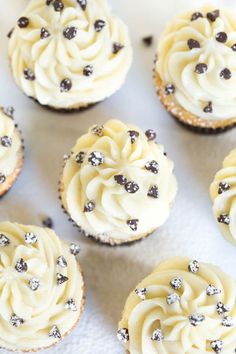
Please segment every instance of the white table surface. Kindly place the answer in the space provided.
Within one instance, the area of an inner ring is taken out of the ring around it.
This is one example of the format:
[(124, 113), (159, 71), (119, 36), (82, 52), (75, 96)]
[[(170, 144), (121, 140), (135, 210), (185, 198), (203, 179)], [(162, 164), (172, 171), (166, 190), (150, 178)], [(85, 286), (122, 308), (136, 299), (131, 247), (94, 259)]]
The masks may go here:
[[(116, 329), (126, 297), (139, 281), (144, 277), (163, 259), (178, 255), (184, 255), (217, 264), (230, 274), (235, 277), (236, 261), (236, 249), (222, 238), (212, 215), (208, 189), (215, 173), (221, 166), (222, 160), (235, 145), (236, 129), (218, 136), (201, 136), (189, 132), (179, 125), (165, 112), (155, 94), (152, 79), (152, 71), (155, 46), (147, 48), (142, 45), (141, 38), (152, 33), (156, 40), (166, 21), (170, 20), (172, 16), (188, 7), (197, 7), (205, 1), (196, 0), (109, 0), (116, 12), (126, 21), (129, 26), (134, 48), (134, 62), (125, 85), (120, 91), (108, 100), (85, 112), (68, 115), (53, 113), (42, 108), (23, 95), (15, 85), (8, 69), (7, 56), (7, 40), (6, 35), (13, 25), (28, 1), (24, 0), (1, 0), (0, 27), (0, 105), (13, 105), (16, 110), (15, 117), (23, 131), (26, 147), (26, 160), (22, 174), (13, 188), (0, 202), (0, 219), (40, 225), (43, 216), (51, 216), (54, 220), (56, 232), (66, 240), (80, 242), (82, 250), (80, 260), (86, 279), (86, 306), (80, 324), (61, 344), (45, 353), (69, 354), (120, 354), (125, 353), (116, 338)], [(101, 245), (85, 238), (68, 222), (60, 207), (58, 199), (57, 186), (62, 167), (62, 156), (69, 152), (75, 141), (90, 125), (103, 122), (112, 117), (138, 124), (144, 129), (153, 128), (158, 132), (158, 140), (164, 144), (169, 156), (174, 160), (179, 189), (175, 204), (168, 221), (160, 230), (145, 240), (132, 245), (113, 248)], [(235, 0), (214, 0), (215, 6), (228, 5), (236, 7)]]

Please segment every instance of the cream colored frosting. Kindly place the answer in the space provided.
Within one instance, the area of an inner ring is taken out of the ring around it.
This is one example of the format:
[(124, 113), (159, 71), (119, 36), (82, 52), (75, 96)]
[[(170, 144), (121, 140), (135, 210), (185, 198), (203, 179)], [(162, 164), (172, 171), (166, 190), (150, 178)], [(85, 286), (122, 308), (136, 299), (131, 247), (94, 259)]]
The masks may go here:
[[(36, 350), (53, 345), (66, 335), (78, 322), (82, 308), (84, 283), (78, 263), (75, 256), (71, 254), (69, 245), (59, 239), (52, 230), (33, 226), (27, 226), (5, 222), (0, 222), (0, 229), (0, 346), (7, 349), (21, 351)], [(26, 262), (27, 270), (22, 272), (16, 269), (19, 260)], [(66, 282), (57, 285), (57, 273), (69, 278)], [(61, 335), (56, 338), (49, 335), (56, 327)], [(58, 259), (61, 255), (65, 258), (67, 265), (58, 265)], [(66, 303), (72, 298), (75, 306), (70, 309)], [(37, 286), (32, 289), (28, 283), (34, 281)]]
[[(191, 268), (195, 273), (189, 271), (189, 265), (193, 262), (186, 258), (178, 257), (162, 263), (146, 278), (138, 285), (136, 290), (131, 293), (127, 300), (122, 319), (119, 324), (118, 338), (123, 340), (124, 345), (130, 354), (177, 354), (234, 353), (236, 332), (235, 322), (236, 318), (236, 285), (235, 281), (215, 266), (203, 263), (195, 263)], [(143, 288), (147, 291), (143, 300), (137, 293)], [(170, 305), (170, 296), (174, 293), (178, 294), (174, 302)], [(180, 283), (173, 282), (176, 277), (180, 278)], [(169, 283), (175, 283), (174, 289)], [(200, 321), (193, 321), (197, 316)], [(120, 333), (126, 333), (121, 337)]]
[[(4, 113), (4, 109), (0, 107), (0, 181), (2, 174), (6, 178), (10, 176), (13, 173), (17, 166), (20, 158), (19, 154), (22, 148), (21, 138), (19, 132), (15, 126), (14, 120), (10, 117)], [(2, 183), (0, 182), (0, 191), (5, 182)]]
[[(18, 85), (27, 95), (36, 99), (43, 105), (47, 105), (57, 108), (76, 108), (100, 101), (111, 95), (120, 88), (124, 81), (132, 60), (132, 51), (127, 27), (120, 19), (112, 14), (106, 0), (88, 0), (85, 11), (76, 0), (63, 0), (64, 7), (61, 12), (54, 10), (53, 1), (48, 7), (45, 0), (32, 0), (21, 16), (29, 18), (29, 25), (25, 28), (20, 28), (16, 24), (9, 43), (9, 54), (13, 75)], [(78, 33), (71, 39), (64, 38), (63, 31), (72, 25)], [(61, 81), (68, 78), (72, 83), (71, 91), (61, 92), (60, 85)], [(35, 76), (35, 80), (31, 81), (25, 79), (23, 71), (27, 68), (31, 69)], [(105, 25), (100, 32), (95, 30), (94, 23), (100, 19), (105, 21)], [(93, 65), (93, 74), (89, 76), (83, 75), (83, 69), (88, 65)], [(125, 46), (114, 55), (113, 49), (114, 42)], [(41, 28), (46, 29), (50, 35), (46, 38), (40, 39)]]
[[(235, 15), (232, 10), (220, 9), (220, 16), (213, 22), (206, 17), (207, 13), (215, 10), (216, 8), (212, 6), (208, 6), (195, 10), (201, 12), (203, 17), (193, 21), (190, 20), (194, 11), (189, 11), (182, 14), (170, 22), (161, 36), (158, 43), (156, 69), (165, 85), (172, 84), (175, 86), (174, 100), (187, 111), (201, 118), (218, 120), (223, 119), (236, 118), (236, 69), (235, 65), (236, 55), (236, 51), (231, 48), (236, 42), (236, 26)], [(203, 63), (207, 65), (207, 72), (200, 74), (195, 72), (196, 64)], [(190, 49), (187, 43), (189, 39), (193, 39), (199, 42), (200, 48)], [(227, 41), (223, 43), (216, 40), (216, 35), (221, 32), (227, 33)], [(221, 71), (225, 69), (229, 69), (232, 76), (228, 80), (221, 77)], [(205, 113), (204, 108), (212, 101), (213, 113)]]
[(224, 160), (222, 169), (217, 173), (213, 182), (210, 188), (210, 192), (213, 203), (213, 209), (214, 215), (220, 227), (222, 233), (226, 239), (236, 244), (236, 184), (236, 149), (234, 149)]
[[(148, 141), (147, 137), (138, 127), (123, 123), (117, 120), (110, 120), (102, 127), (99, 135), (93, 134), (94, 126), (90, 129), (88, 133), (79, 138), (71, 153), (65, 165), (62, 180), (62, 203), (73, 220), (88, 234), (99, 238), (102, 242), (119, 243), (135, 240), (150, 233), (164, 223), (169, 215), (170, 209), (177, 190), (176, 180), (173, 174), (173, 163), (164, 154), (164, 147), (152, 141)], [(134, 194), (127, 192), (127, 186), (118, 184), (115, 179), (116, 175), (123, 175), (128, 182), (132, 181), (138, 185), (138, 189)], [(89, 157), (92, 152), (102, 153), (104, 161), (100, 166), (92, 166), (89, 162)], [(154, 160), (159, 164), (157, 174), (153, 173), (145, 168), (146, 164)], [(158, 198), (148, 197), (148, 190), (154, 186), (158, 186)], [(84, 207), (88, 202), (92, 202), (96, 205), (91, 212), (84, 212)], [(138, 220), (136, 231), (127, 224), (128, 220)], [(128, 131), (136, 131), (138, 136), (132, 144)], [(83, 163), (76, 163), (76, 157), (80, 152), (84, 153)]]

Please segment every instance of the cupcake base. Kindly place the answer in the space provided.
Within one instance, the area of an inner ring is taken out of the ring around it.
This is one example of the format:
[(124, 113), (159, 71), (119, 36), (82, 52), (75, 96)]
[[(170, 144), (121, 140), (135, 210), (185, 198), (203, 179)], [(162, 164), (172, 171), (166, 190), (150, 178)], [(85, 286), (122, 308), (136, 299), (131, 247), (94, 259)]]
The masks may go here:
[(161, 102), (166, 109), (177, 121), (179, 123), (184, 126), (188, 129), (197, 133), (210, 134), (217, 134), (222, 133), (233, 128), (236, 124), (236, 117), (231, 119), (221, 120), (208, 120), (198, 117), (191, 113), (187, 111), (175, 101), (173, 101), (173, 95), (165, 95), (165, 86), (163, 82), (158, 73), (154, 72), (154, 77), (156, 89)]
[(18, 163), (15, 169), (12, 173), (12, 174), (6, 177), (6, 181), (2, 184), (0, 184), (0, 198), (2, 198), (11, 188), (17, 179), (20, 174), (21, 171), (24, 163), (24, 158), (23, 147), (20, 152), (19, 155)]

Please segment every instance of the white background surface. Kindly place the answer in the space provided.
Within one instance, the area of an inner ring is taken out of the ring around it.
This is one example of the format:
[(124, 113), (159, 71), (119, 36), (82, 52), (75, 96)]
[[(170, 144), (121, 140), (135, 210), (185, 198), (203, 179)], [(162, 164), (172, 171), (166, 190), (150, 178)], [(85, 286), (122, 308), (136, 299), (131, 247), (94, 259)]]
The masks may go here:
[[(197, 0), (109, 0), (116, 12), (124, 19), (129, 26), (134, 48), (134, 62), (125, 85), (121, 91), (108, 100), (92, 109), (79, 114), (65, 115), (50, 112), (40, 107), (22, 94), (15, 85), (8, 69), (7, 56), (7, 34), (28, 1), (22, 0), (0, 0), (1, 7), (0, 18), (0, 105), (13, 105), (16, 110), (15, 117), (23, 131), (26, 147), (26, 160), (22, 174), (13, 188), (0, 202), (0, 219), (41, 225), (42, 216), (51, 216), (54, 220), (56, 232), (65, 239), (80, 242), (82, 249), (80, 261), (85, 274), (87, 300), (84, 314), (78, 327), (60, 344), (45, 353), (76, 354), (120, 354), (124, 352), (116, 337), (116, 329), (125, 300), (129, 293), (143, 277), (147, 275), (161, 260), (171, 256), (184, 255), (201, 260), (215, 263), (236, 278), (236, 249), (222, 238), (212, 215), (208, 189), (215, 173), (221, 166), (222, 160), (235, 145), (236, 129), (220, 136), (200, 136), (187, 131), (179, 125), (165, 112), (155, 94), (152, 79), (152, 72), (155, 47), (147, 48), (142, 45), (141, 38), (152, 33), (156, 39), (164, 25), (175, 14), (190, 6), (196, 9), (205, 1)], [(174, 160), (179, 189), (175, 204), (170, 217), (166, 224), (157, 232), (145, 240), (132, 245), (115, 248), (100, 245), (79, 235), (62, 212), (57, 196), (57, 185), (61, 171), (63, 155), (69, 152), (78, 136), (85, 132), (90, 125), (103, 122), (112, 117), (138, 124), (144, 129), (153, 128), (158, 132), (158, 141), (164, 144), (169, 157)], [(236, 7), (235, 0), (213, 1), (217, 6), (225, 4)]]

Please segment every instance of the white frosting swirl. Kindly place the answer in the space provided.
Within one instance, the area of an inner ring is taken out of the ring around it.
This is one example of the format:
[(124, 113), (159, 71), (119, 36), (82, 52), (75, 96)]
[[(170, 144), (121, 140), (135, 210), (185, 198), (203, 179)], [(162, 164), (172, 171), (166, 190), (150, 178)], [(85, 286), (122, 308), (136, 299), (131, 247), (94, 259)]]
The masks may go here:
[[(110, 120), (102, 127), (98, 135), (94, 134), (94, 126), (90, 129), (88, 133), (79, 138), (72, 151), (73, 151), (66, 163), (63, 173), (61, 187), (62, 203), (73, 220), (89, 235), (99, 238), (101, 242), (118, 243), (132, 241), (147, 235), (163, 224), (169, 215), (170, 209), (177, 190), (176, 180), (173, 174), (173, 163), (164, 154), (164, 147), (152, 141), (148, 141), (147, 137), (137, 126), (127, 125), (117, 120)], [(98, 166), (91, 166), (90, 157), (93, 152), (101, 153), (104, 161)], [(158, 170), (153, 173), (144, 166), (151, 161), (158, 163)], [(84, 212), (84, 207), (89, 202), (94, 203), (92, 212)], [(115, 176), (124, 176), (125, 180), (123, 185), (115, 180)], [(75, 162), (82, 151), (83, 155), (82, 163)], [(155, 197), (151, 197), (147, 194), (153, 186)], [(138, 135), (132, 144), (131, 138), (132, 131)], [(134, 182), (133, 186), (128, 182)]]
[(21, 165), (23, 160), (22, 145), (20, 134), (16, 127), (13, 119), (4, 113), (4, 109), (0, 107), (0, 194), (6, 188), (6, 184), (20, 164)]
[[(57, 343), (61, 335), (61, 339), (75, 326), (79, 319), (83, 305), (83, 280), (79, 266), (75, 256), (70, 253), (69, 246), (58, 238), (52, 230), (33, 226), (27, 226), (5, 222), (0, 222), (0, 330), (0, 346), (10, 350), (24, 351), (41, 349)], [(57, 285), (57, 273), (67, 276), (68, 280), (61, 284)], [(57, 260), (61, 255), (65, 258), (67, 266), (57, 266)], [(72, 298), (77, 309), (68, 309), (66, 304)], [(57, 337), (49, 336), (50, 331), (57, 328), (59, 332)], [(26, 266), (22, 262), (23, 270), (19, 266), (17, 271), (16, 266), (19, 260), (26, 262)], [(33, 290), (29, 285), (30, 280), (34, 286)]]
[(236, 149), (234, 149), (225, 159), (223, 163), (223, 167), (216, 175), (212, 184), (211, 183), (210, 192), (213, 203), (213, 210), (215, 217), (219, 224), (221, 229), (222, 233), (226, 239), (232, 242), (236, 245)]
[[(118, 335), (119, 339), (123, 339), (126, 348), (130, 354), (175, 354), (233, 353), (235, 349), (236, 323), (236, 285), (235, 281), (216, 267), (205, 263), (198, 263), (200, 269), (195, 273), (190, 272), (188, 268), (190, 260), (180, 257), (162, 263), (146, 278), (137, 286), (137, 290), (132, 292), (127, 300), (122, 319), (119, 324), (119, 334), (122, 329), (126, 336)], [(174, 293), (178, 295), (173, 303), (167, 303), (167, 297)], [(145, 296), (143, 300), (138, 296), (137, 291), (145, 287)], [(174, 282), (175, 290), (170, 284), (176, 276), (181, 283)], [(213, 296), (213, 292), (218, 293)]]
[[(9, 54), (13, 75), (18, 85), (27, 95), (36, 99), (40, 104), (58, 108), (65, 108), (69, 109), (78, 108), (100, 101), (111, 95), (120, 88), (124, 81), (132, 60), (132, 52), (127, 27), (120, 19), (112, 14), (106, 0), (88, 0), (85, 11), (76, 0), (63, 0), (64, 7), (62, 11), (55, 11), (53, 1), (47, 7), (46, 0), (32, 0), (21, 15), (29, 20), (28, 27), (20, 28), (16, 24), (9, 43)], [(69, 91), (61, 92), (60, 84), (65, 79), (71, 80), (72, 87)], [(23, 71), (27, 68), (31, 70), (35, 77), (33, 81), (25, 79)], [(105, 26), (100, 30), (96, 30), (94, 25), (97, 20), (105, 20)], [(64, 30), (72, 28), (74, 38), (68, 39), (63, 34)], [(118, 43), (125, 47), (114, 54), (113, 45)], [(88, 65), (92, 65), (92, 70), (86, 76), (83, 72)], [(42, 40), (40, 36), (42, 28), (49, 33)]]
[[(232, 49), (231, 47), (236, 44), (236, 28), (235, 13), (226, 9), (220, 9), (220, 16), (214, 21), (209, 20), (206, 15), (216, 9), (212, 6), (206, 6), (198, 11), (204, 16), (191, 21), (193, 13), (189, 11), (182, 14), (170, 22), (161, 36), (158, 44), (156, 70), (165, 85), (172, 84), (175, 86), (174, 100), (187, 111), (200, 118), (208, 120), (236, 119), (236, 69), (235, 65), (236, 55), (236, 46)], [(196, 67), (200, 63), (207, 64), (207, 69), (201, 75), (195, 71)], [(226, 42), (220, 42), (216, 40), (216, 36), (221, 32), (225, 32), (227, 36)], [(196, 48), (190, 49), (187, 41), (191, 39), (197, 41), (200, 48)], [(226, 79), (222, 77), (222, 71), (229, 68), (231, 77), (232, 78)], [(212, 104), (213, 113), (203, 112), (208, 105), (210, 101)]]

